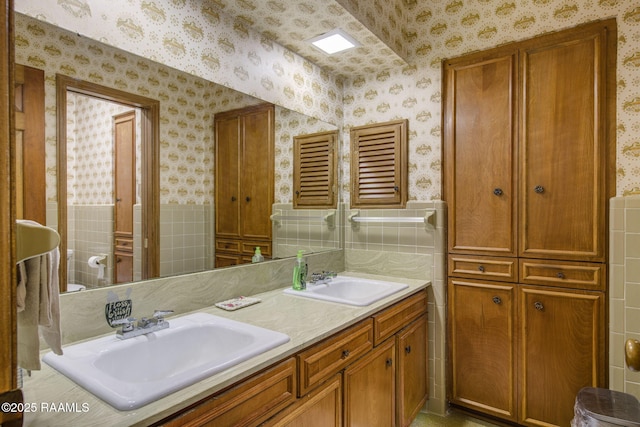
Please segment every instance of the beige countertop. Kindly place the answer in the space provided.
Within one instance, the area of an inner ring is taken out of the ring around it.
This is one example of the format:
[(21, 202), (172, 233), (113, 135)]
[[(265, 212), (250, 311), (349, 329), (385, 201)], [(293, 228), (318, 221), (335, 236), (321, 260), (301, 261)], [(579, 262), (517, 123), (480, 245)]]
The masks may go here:
[(25, 378), (23, 390), (25, 402), (24, 426), (31, 426), (113, 426), (148, 425), (172, 414), (295, 353), (377, 312), (430, 285), (429, 281), (389, 277), (358, 273), (342, 273), (354, 276), (406, 283), (408, 288), (366, 307), (357, 307), (283, 294), (282, 288), (255, 295), (263, 302), (231, 312), (225, 311), (214, 306), (200, 311), (285, 333), (291, 338), (289, 342), (140, 408), (129, 411), (118, 411), (44, 363), (41, 370)]

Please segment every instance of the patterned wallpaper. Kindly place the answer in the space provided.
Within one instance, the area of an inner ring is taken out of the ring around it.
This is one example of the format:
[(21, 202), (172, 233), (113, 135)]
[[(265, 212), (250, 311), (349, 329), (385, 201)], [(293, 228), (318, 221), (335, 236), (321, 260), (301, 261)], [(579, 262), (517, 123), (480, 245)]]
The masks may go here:
[[(618, 26), (617, 103), (617, 195), (640, 194), (640, 2), (636, 0), (458, 0), (441, 1), (404, 0), (405, 10), (414, 20), (404, 31), (405, 41), (411, 48), (411, 65), (366, 76), (357, 76), (344, 83), (344, 109), (345, 113), (343, 143), (347, 140), (349, 127), (399, 118), (408, 118), (410, 131), (410, 200), (441, 200), (441, 60), (475, 51), (600, 19), (616, 17)], [(342, 192), (348, 195), (349, 151), (345, 145), (343, 149)]]
[(409, 0), (375, 0), (371, 1), (353, 0), (335, 0), (340, 4), (368, 28), (402, 58), (406, 60), (411, 56), (410, 46), (405, 40), (405, 30), (411, 22), (411, 13), (404, 8), (404, 3), (409, 3)]
[[(242, 0), (216, 0), (208, 2), (214, 9), (229, 16), (234, 16), (235, 25), (239, 27), (248, 26), (262, 33), (279, 44), (318, 65), (342, 76), (349, 76), (356, 73), (374, 73), (378, 71), (406, 64), (407, 51), (402, 43), (401, 32), (397, 31), (400, 23), (395, 14), (398, 9), (392, 9), (389, 19), (378, 21), (383, 28), (368, 28), (349, 13), (355, 4), (364, 6), (366, 2), (346, 1), (308, 0), (301, 1), (281, 0)], [(335, 29), (340, 27), (361, 44), (359, 47), (345, 51), (338, 55), (327, 55), (321, 52), (308, 43), (308, 39)], [(362, 16), (366, 17), (379, 12), (381, 7), (363, 9)], [(393, 25), (393, 32), (388, 28)], [(391, 43), (392, 35), (395, 42)], [(399, 3), (403, 0), (393, 0)]]
[[(387, 22), (391, 16), (408, 21), (402, 28), (403, 45), (408, 51), (408, 64), (374, 72), (353, 73), (341, 89), (340, 79), (243, 26), (235, 27), (234, 20), (221, 13), (209, 14), (208, 5), (226, 6), (227, 0), (177, 0), (162, 3), (162, 8), (157, 7), (158, 1), (127, 0), (131, 7), (107, 10), (109, 2), (78, 0), (43, 1), (21, 0), (15, 9), (45, 20), (56, 22), (98, 39), (121, 42), (129, 50), (232, 87), (246, 86), (248, 92), (283, 106), (344, 126), (343, 140), (342, 183), (343, 194), (348, 198), (348, 170), (349, 150), (344, 146), (350, 126), (408, 117), (410, 132), (410, 200), (436, 200), (441, 198), (440, 170), (441, 166), (441, 61), (447, 58), (599, 19), (616, 17), (618, 24), (617, 117), (617, 191), (619, 195), (640, 194), (640, 2), (633, 0), (404, 0), (400, 1), (362, 0), (355, 2), (364, 12), (363, 25), (389, 32), (390, 39), (398, 37)], [(314, 8), (314, 17), (331, 17), (338, 2), (331, 0), (320, 2), (326, 6), (319, 9), (316, 0), (288, 1), (291, 6), (286, 13), (307, 20), (304, 4)], [(252, 6), (263, 2), (243, 0), (234, 4), (247, 5), (247, 15)], [(285, 38), (287, 29), (275, 27), (276, 37)], [(340, 4), (350, 6), (350, 0), (340, 0)], [(281, 1), (270, 0), (265, 3), (282, 4)], [(105, 25), (91, 25), (97, 19)]]
[[(341, 79), (321, 69), (312, 63), (253, 30), (245, 23), (219, 11), (224, 2), (217, 0), (121, 0), (116, 8), (112, 1), (96, 0), (19, 0), (15, 5), (16, 11), (59, 26), (73, 32), (183, 71), (297, 111), (302, 112), (335, 124), (342, 116), (340, 95), (342, 91)], [(305, 17), (303, 9), (294, 12)], [(241, 4), (250, 4), (243, 0)]]
[[(55, 74), (59, 73), (160, 100), (161, 116), (160, 184), (162, 204), (213, 204), (213, 117), (215, 113), (258, 103), (262, 101), (241, 93), (85, 38), (21, 14), (16, 14), (16, 62), (45, 70), (46, 86), (46, 130), (47, 197), (50, 202), (56, 201), (56, 129)], [(319, 120), (278, 106), (276, 110), (276, 168), (283, 170), (276, 172), (276, 203), (291, 203), (292, 158), (293, 135), (336, 128)], [(79, 194), (78, 203), (103, 203), (109, 196), (104, 188), (110, 187), (111, 148), (97, 146), (97, 139), (92, 139), (88, 146), (96, 146), (98, 162), (76, 171)], [(71, 125), (86, 128), (82, 135), (99, 138), (111, 135), (111, 111), (105, 119), (100, 112), (105, 108), (92, 103), (80, 109), (87, 112), (76, 119)], [(89, 117), (103, 117), (107, 122), (100, 125), (86, 122)], [(84, 147), (82, 157), (91, 158)]]
[[(78, 94), (68, 94), (67, 111), (68, 116), (67, 131), (67, 205), (114, 205), (114, 190), (113, 173), (114, 167), (113, 116), (132, 110), (131, 108), (114, 103)], [(140, 182), (141, 171), (140, 166), (140, 112), (136, 109), (136, 182)], [(137, 194), (138, 203), (141, 194)]]

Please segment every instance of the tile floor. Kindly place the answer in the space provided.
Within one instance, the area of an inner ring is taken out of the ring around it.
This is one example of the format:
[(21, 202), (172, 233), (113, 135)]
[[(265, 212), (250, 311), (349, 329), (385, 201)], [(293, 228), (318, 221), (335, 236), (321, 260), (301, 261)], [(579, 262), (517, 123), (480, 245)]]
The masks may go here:
[(499, 427), (496, 425), (452, 410), (448, 417), (442, 417), (432, 414), (428, 414), (420, 413), (413, 422), (410, 427)]

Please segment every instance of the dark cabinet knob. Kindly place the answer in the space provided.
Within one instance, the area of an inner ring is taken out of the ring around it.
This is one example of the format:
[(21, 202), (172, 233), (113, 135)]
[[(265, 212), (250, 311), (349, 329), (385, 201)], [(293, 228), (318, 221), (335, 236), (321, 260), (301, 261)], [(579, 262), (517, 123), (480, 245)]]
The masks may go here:
[(483, 272), (485, 271), (485, 267), (483, 265), (479, 265), (481, 266), (478, 266), (478, 271)]
[(232, 202), (234, 202), (238, 199), (234, 196), (232, 196), (231, 199)]
[(247, 201), (245, 202), (250, 202), (251, 198), (248, 196), (246, 196), (245, 200)]
[(495, 188), (493, 191), (493, 194), (497, 196), (501, 196), (503, 194), (503, 190), (499, 188)]
[(346, 359), (349, 356), (350, 352), (349, 350), (344, 350), (342, 353), (341, 357), (342, 359)]
[(387, 367), (391, 367), (393, 364), (393, 360), (390, 358), (389, 357), (386, 361), (386, 365)]
[(536, 193), (540, 194), (544, 193), (545, 190), (543, 186), (539, 185), (535, 187), (534, 190)]
[(408, 344), (405, 348), (405, 352), (406, 354), (410, 354), (412, 349), (411, 348), (410, 344), (409, 346)]
[(501, 298), (498, 296), (494, 296), (492, 299), (492, 300), (495, 304), (500, 305), (502, 302)]
[(544, 309), (544, 307), (542, 303), (540, 302), (535, 302), (534, 304), (534, 308), (539, 311), (543, 311)]

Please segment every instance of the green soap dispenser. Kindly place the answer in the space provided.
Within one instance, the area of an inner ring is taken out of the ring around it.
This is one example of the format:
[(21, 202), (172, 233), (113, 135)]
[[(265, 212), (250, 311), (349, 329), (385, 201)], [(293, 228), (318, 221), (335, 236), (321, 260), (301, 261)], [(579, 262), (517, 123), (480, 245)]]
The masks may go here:
[(293, 286), (292, 286), (294, 290), (306, 290), (307, 265), (306, 259), (303, 256), (304, 251), (299, 249), (293, 271)]
[(264, 261), (264, 258), (262, 254), (261, 255), (261, 251), (260, 247), (256, 247), (255, 250), (255, 252), (252, 258), (252, 263), (256, 263)]

